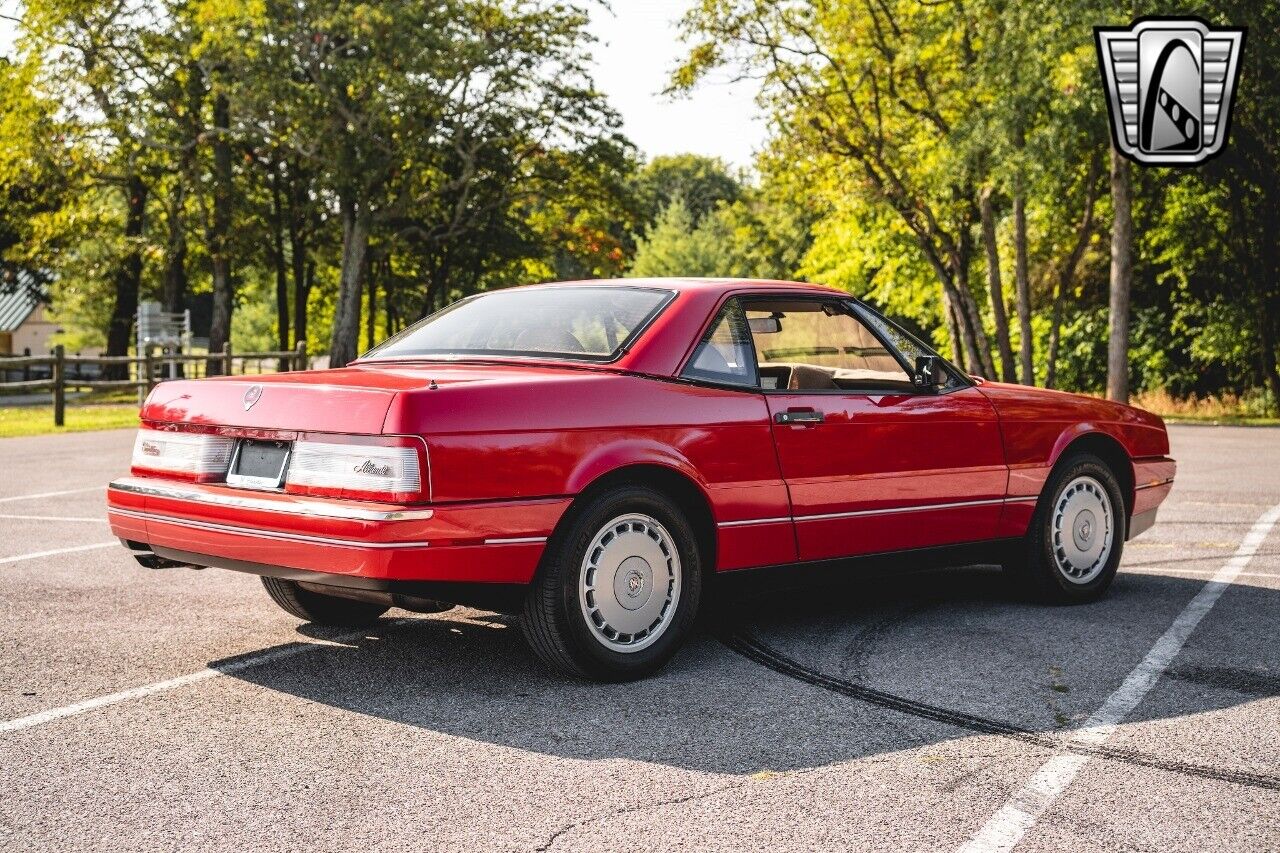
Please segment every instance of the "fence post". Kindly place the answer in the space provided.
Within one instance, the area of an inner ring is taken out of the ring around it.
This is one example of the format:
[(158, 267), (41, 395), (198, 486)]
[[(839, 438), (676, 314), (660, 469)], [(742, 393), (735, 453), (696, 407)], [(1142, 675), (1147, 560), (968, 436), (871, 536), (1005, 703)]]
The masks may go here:
[(152, 346), (149, 344), (144, 347), (144, 368), (146, 372), (143, 386), (148, 394), (155, 385), (155, 367)]
[(54, 423), (56, 427), (63, 427), (65, 423), (65, 346), (59, 343), (54, 349), (53, 376), (53, 389)]
[(307, 369), (307, 352), (305, 339), (297, 341), (295, 349), (296, 351), (294, 369), (301, 371)]
[(233, 351), (231, 341), (226, 341), (223, 346), (224, 366), (224, 375), (231, 376), (233, 372)]

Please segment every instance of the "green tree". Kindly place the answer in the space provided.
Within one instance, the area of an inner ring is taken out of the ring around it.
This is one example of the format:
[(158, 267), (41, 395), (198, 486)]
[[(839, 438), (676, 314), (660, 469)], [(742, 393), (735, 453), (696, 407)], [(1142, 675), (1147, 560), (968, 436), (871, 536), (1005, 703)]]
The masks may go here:
[(633, 181), (634, 191), (645, 228), (655, 222), (675, 199), (680, 198), (694, 221), (699, 221), (723, 203), (732, 204), (742, 196), (742, 184), (721, 159), (692, 154), (656, 156), (640, 170)]
[(224, 9), (223, 4), (208, 2), (208, 15), (218, 19), (214, 51), (230, 63), (245, 60), (236, 72), (236, 110), (275, 144), (307, 159), (335, 199), (343, 239), (330, 353), (331, 364), (342, 365), (356, 356), (367, 255), (374, 232), (392, 222), (425, 213), (435, 217), (428, 232), (436, 242), (485, 225), (492, 210), (475, 211), (469, 190), (491, 180), (494, 148), (516, 159), (533, 155), (551, 140), (582, 141), (612, 120), (585, 77), (585, 15), (579, 8), (489, 0), (474, 2), (350, 4), (329, 0), (296, 4), (267, 0), (261, 7)]
[(827, 190), (840, 194), (858, 193), (896, 212), (937, 277), (955, 353), (974, 373), (995, 374), (982, 315), (970, 287), (981, 176), (965, 148), (938, 143), (955, 137), (958, 127), (981, 113), (985, 91), (978, 81), (980, 43), (975, 11), (958, 4), (922, 4), (909, 0), (868, 5), (742, 0), (702, 0), (685, 19), (685, 32), (696, 41), (688, 62), (676, 73), (676, 87), (691, 86), (710, 69), (726, 63), (759, 71), (781, 137), (794, 146), (796, 158), (825, 163)]
[(644, 237), (638, 240), (635, 258), (628, 274), (637, 277), (715, 277), (730, 275), (728, 265), (731, 259), (728, 249), (729, 235), (721, 220), (711, 216), (697, 222), (683, 200), (677, 197), (667, 205)]

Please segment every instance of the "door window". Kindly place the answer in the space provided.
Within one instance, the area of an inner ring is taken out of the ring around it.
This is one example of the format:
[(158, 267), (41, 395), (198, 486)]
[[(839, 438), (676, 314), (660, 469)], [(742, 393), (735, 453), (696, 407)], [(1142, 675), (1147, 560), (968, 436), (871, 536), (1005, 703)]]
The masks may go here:
[(853, 311), (845, 302), (795, 299), (761, 299), (748, 302), (745, 313), (753, 338), (761, 385), (764, 389), (781, 389), (801, 391), (827, 391), (914, 390), (910, 376), (899, 360)]

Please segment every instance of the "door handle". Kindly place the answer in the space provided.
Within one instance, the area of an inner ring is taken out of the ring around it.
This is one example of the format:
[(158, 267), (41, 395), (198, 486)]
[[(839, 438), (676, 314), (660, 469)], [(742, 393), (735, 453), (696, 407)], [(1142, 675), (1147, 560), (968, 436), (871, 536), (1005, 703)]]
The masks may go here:
[(790, 408), (775, 415), (775, 422), (779, 424), (795, 424), (820, 423), (824, 421), (824, 413), (811, 408)]

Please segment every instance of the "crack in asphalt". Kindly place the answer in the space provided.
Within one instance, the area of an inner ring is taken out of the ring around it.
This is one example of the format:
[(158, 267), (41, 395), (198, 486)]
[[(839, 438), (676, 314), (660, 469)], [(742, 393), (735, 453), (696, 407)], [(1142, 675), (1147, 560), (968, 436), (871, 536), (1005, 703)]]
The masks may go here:
[(900, 713), (984, 734), (990, 734), (1034, 745), (1052, 751), (1068, 751), (1114, 761), (1197, 777), (1268, 790), (1280, 790), (1280, 776), (1165, 759), (1135, 750), (1106, 746), (1086, 747), (1011, 724), (921, 702), (823, 673), (802, 664), (774, 650), (751, 631), (740, 631), (721, 638), (725, 646), (736, 653), (777, 673), (838, 694)]
[(708, 791), (671, 798), (626, 806), (604, 813), (589, 816), (562, 826), (554, 832), (540, 845), (533, 849), (538, 853), (549, 851), (565, 835), (574, 830), (598, 821), (647, 809), (673, 805), (679, 805), (710, 798), (726, 792), (744, 787), (750, 783), (752, 779), (748, 778), (736, 780)]

